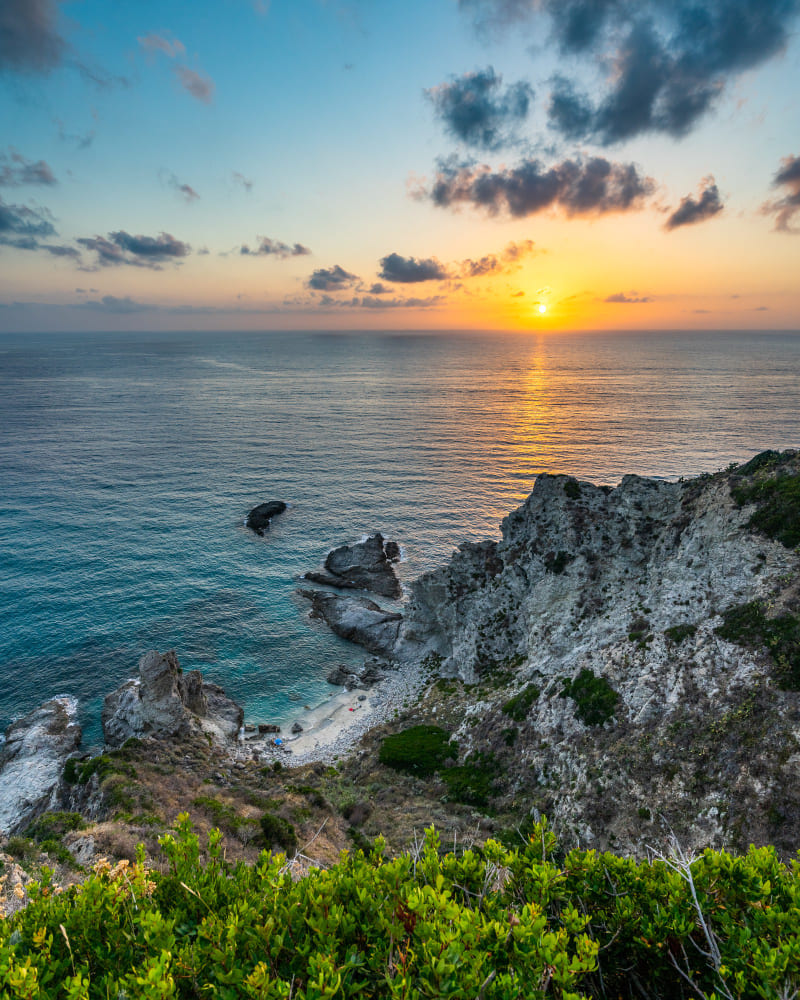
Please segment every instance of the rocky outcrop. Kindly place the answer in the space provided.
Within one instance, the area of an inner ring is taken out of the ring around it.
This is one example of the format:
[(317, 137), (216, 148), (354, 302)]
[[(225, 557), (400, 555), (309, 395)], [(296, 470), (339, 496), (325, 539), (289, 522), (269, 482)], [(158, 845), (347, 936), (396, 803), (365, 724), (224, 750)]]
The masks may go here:
[(272, 519), (276, 516), (284, 512), (287, 508), (286, 502), (278, 501), (268, 501), (257, 506), (250, 511), (245, 520), (245, 526), (249, 528), (262, 537), (269, 529)]
[(325, 561), (325, 572), (306, 572), (305, 580), (344, 589), (366, 590), (388, 598), (400, 598), (401, 586), (391, 562), (399, 560), (400, 552), (396, 543), (386, 542), (380, 533), (376, 533), (357, 543), (341, 546), (330, 551)]
[(777, 533), (780, 520), (799, 523), (795, 497), (800, 489), (800, 455), (772, 453), (742, 467), (688, 481), (666, 482), (627, 475), (614, 490), (565, 476), (539, 475), (530, 498), (503, 521), (501, 541), (462, 545), (448, 565), (413, 582), (393, 655), (398, 662), (422, 658), (444, 675), (462, 680), (438, 711), (450, 713), (463, 758), (479, 753), (493, 760), (495, 808), (545, 813), (567, 842), (641, 853), (669, 824), (686, 848), (773, 842), (786, 852), (795, 850), (800, 838), (800, 557), (792, 532)]
[(391, 654), (397, 642), (402, 614), (383, 610), (377, 604), (366, 598), (343, 596), (316, 590), (300, 590), (299, 594), (311, 602), (311, 617), (323, 620), (339, 636), (364, 647), (370, 652), (381, 655)]
[(102, 722), (105, 741), (111, 747), (121, 746), (128, 738), (150, 736), (176, 736), (201, 731), (209, 734), (219, 742), (236, 738), (243, 723), (243, 709), (226, 696), (222, 688), (205, 681), (199, 671), (183, 672), (174, 651), (163, 654), (151, 650), (139, 660), (140, 678), (128, 681), (103, 699)]
[(368, 658), (360, 670), (355, 670), (341, 664), (330, 671), (326, 678), (327, 682), (333, 685), (346, 687), (349, 691), (355, 688), (369, 688), (385, 678), (385, 670), (390, 664), (376, 657)]
[(43, 812), (56, 805), (66, 760), (77, 750), (81, 740), (81, 729), (77, 721), (77, 701), (66, 697), (58, 697), (47, 702), (7, 728), (0, 758), (0, 833), (11, 834), (23, 829)]

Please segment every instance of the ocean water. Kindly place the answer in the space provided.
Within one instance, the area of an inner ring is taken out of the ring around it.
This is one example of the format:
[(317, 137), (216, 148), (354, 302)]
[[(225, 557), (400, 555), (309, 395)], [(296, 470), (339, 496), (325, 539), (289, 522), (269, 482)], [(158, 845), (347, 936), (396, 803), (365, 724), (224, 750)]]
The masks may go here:
[[(250, 721), (284, 721), (330, 692), (323, 678), (335, 662), (358, 663), (360, 652), (308, 619), (306, 604), (295, 595), (299, 574), (320, 564), (329, 548), (378, 529), (401, 544), (406, 557), (399, 570), (405, 582), (443, 561), (460, 541), (498, 536), (500, 519), (524, 499), (540, 471), (568, 472), (591, 481), (614, 484), (627, 472), (669, 478), (711, 472), (767, 448), (800, 447), (800, 334), (680, 333), (562, 335), (297, 333), (0, 336), (0, 728), (56, 693), (78, 696), (88, 746), (101, 743), (100, 710), (103, 695), (134, 674), (139, 656), (148, 649), (175, 649), (184, 668), (198, 668), (242, 703)], [(263, 539), (242, 527), (248, 509), (271, 498), (291, 505)]]

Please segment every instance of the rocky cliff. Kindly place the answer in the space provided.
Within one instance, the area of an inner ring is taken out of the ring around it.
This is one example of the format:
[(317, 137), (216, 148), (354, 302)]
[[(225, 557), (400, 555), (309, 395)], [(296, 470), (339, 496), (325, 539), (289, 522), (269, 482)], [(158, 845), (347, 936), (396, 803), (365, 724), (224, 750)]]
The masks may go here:
[(540, 475), (528, 500), (503, 521), (501, 541), (462, 545), (447, 565), (415, 581), (392, 654), (399, 662), (422, 658), (441, 679), (430, 688), (414, 719), (429, 722), (444, 719), (459, 747), (458, 762), (482, 778), (490, 809), (520, 816), (545, 812), (568, 842), (640, 852), (671, 827), (687, 845), (746, 846), (749, 841), (772, 842), (791, 852), (800, 844), (800, 628), (799, 618), (800, 455), (765, 453), (744, 466), (694, 480), (672, 483), (627, 476), (615, 490), (564, 476)]

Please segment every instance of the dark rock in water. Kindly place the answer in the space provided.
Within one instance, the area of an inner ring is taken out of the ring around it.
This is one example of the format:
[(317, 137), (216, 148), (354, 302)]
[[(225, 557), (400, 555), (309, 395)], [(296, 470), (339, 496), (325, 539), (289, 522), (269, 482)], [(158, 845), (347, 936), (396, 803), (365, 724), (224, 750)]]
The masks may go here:
[(390, 656), (393, 652), (403, 615), (397, 613), (387, 612), (368, 599), (357, 597), (346, 597), (316, 590), (300, 590), (299, 594), (312, 602), (311, 616), (325, 621), (334, 633), (365, 648), (373, 653)]
[(293, 734), (298, 734), (304, 732), (303, 728), (299, 722), (295, 722), (290, 729)]
[(391, 564), (392, 559), (399, 558), (399, 548), (396, 543), (385, 543), (382, 534), (376, 533), (363, 541), (350, 545), (344, 545), (330, 551), (325, 559), (325, 572), (308, 572), (304, 577), (310, 581), (345, 589), (367, 590), (389, 598), (398, 598), (402, 593), (400, 583)]
[(260, 734), (277, 733), (281, 733), (281, 727), (277, 725), (271, 724), (258, 724), (258, 731)]
[(247, 516), (245, 521), (245, 525), (258, 534), (263, 536), (270, 526), (271, 519), (276, 516), (282, 513), (287, 509), (287, 505), (283, 502), (279, 501), (270, 501), (261, 504), (252, 509)]
[(386, 541), (384, 545), (384, 551), (388, 560), (391, 562), (396, 562), (400, 560), (401, 553), (400, 552), (400, 548), (397, 542), (391, 541)]
[(58, 794), (66, 761), (80, 745), (81, 729), (77, 722), (77, 703), (73, 698), (60, 697), (52, 699), (9, 726), (5, 733), (6, 741), (0, 752), (0, 833), (13, 834), (24, 828), (46, 810), (58, 806)]
[(331, 685), (353, 687), (357, 681), (357, 674), (345, 665), (339, 664), (329, 672), (326, 679)]
[(226, 696), (221, 687), (203, 680), (200, 671), (182, 672), (174, 650), (163, 655), (151, 650), (139, 660), (140, 679), (128, 681), (105, 698), (102, 713), (102, 723), (106, 744), (118, 747), (130, 737), (157, 736), (173, 736), (200, 731), (208, 734), (220, 741), (236, 738), (243, 723), (243, 709)]

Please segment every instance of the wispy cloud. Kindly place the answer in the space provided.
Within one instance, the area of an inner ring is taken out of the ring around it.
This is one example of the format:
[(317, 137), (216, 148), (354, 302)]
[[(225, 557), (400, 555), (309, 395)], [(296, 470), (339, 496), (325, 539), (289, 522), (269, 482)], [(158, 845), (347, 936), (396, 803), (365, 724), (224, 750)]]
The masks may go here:
[(234, 182), (241, 186), (249, 194), (252, 190), (254, 181), (246, 177), (241, 173), (233, 170), (232, 175)]
[(26, 158), (10, 146), (8, 153), (0, 153), (0, 186), (15, 186), (38, 185), (51, 186), (57, 183), (56, 179), (50, 166), (43, 160), (33, 161)]
[(503, 213), (519, 219), (551, 208), (560, 208), (569, 216), (623, 212), (640, 208), (645, 198), (654, 192), (655, 185), (652, 179), (641, 174), (636, 164), (611, 162), (602, 157), (583, 158), (575, 157), (546, 168), (538, 159), (526, 159), (516, 167), (493, 170), (487, 165), (460, 164), (451, 160), (441, 161), (433, 186), (425, 193), (438, 207), (456, 207), (462, 204), (485, 210), (492, 215)]
[(153, 55), (160, 52), (170, 58), (173, 58), (185, 55), (186, 51), (184, 44), (178, 39), (167, 32), (161, 33), (151, 32), (144, 36), (139, 36), (137, 40), (144, 51), (148, 54)]
[(698, 197), (688, 196), (682, 198), (678, 208), (670, 214), (666, 221), (665, 228), (670, 231), (685, 225), (689, 225), (708, 220), (721, 212), (724, 207), (716, 184), (712, 175), (704, 178), (698, 190)]
[(164, 184), (178, 193), (188, 204), (200, 199), (198, 192), (187, 183), (181, 182), (175, 174), (166, 170), (160, 170), (159, 177)]
[(299, 243), (289, 244), (266, 237), (259, 237), (258, 246), (252, 249), (247, 245), (242, 245), (240, 249), (240, 255), (259, 256), (271, 256), (280, 259), (310, 255), (312, 251), (307, 247)]
[[(198, 100), (206, 104), (212, 104), (216, 84), (208, 75), (191, 68), (183, 62), (179, 62), (173, 66), (173, 71), (181, 87)], [(160, 32), (151, 32), (138, 38), (139, 45), (151, 61), (159, 53), (170, 59), (183, 59), (186, 54), (186, 46), (170, 32)]]
[(184, 90), (203, 103), (212, 104), (215, 88), (215, 82), (206, 75), (183, 65), (176, 65), (173, 70)]
[(492, 151), (516, 141), (516, 129), (527, 117), (533, 94), (531, 86), (525, 82), (518, 82), (502, 90), (502, 76), (496, 74), (493, 67), (462, 75), (423, 92), (432, 103), (436, 114), (444, 125), (446, 132), (459, 141), (476, 148)]
[(797, 234), (800, 230), (792, 225), (794, 218), (800, 211), (800, 156), (790, 155), (781, 160), (781, 166), (773, 179), (772, 186), (786, 192), (780, 197), (766, 203), (762, 206), (762, 213), (774, 216), (775, 230), (783, 232)]
[(607, 303), (630, 304), (640, 304), (652, 302), (652, 298), (647, 296), (640, 296), (634, 291), (629, 295), (623, 292), (619, 292), (608, 296), (603, 300)]
[(191, 252), (190, 246), (167, 233), (162, 233), (157, 237), (130, 234), (125, 231), (110, 232), (107, 238), (98, 235), (90, 238), (80, 238), (75, 241), (85, 250), (96, 254), (96, 266), (103, 267), (108, 266), (127, 265), (160, 270), (163, 263), (177, 260), (186, 256)]

